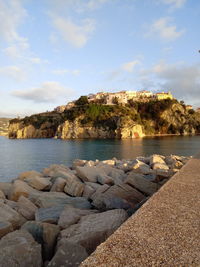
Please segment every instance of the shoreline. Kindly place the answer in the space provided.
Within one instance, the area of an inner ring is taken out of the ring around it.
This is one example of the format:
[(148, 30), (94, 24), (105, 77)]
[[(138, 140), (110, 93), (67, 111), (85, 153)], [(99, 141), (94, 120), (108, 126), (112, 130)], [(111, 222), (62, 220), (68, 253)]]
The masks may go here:
[[(33, 171), (24, 172), (11, 182), (0, 182), (0, 233), (0, 248), (4, 247), (8, 239), (12, 244), (12, 248), (7, 250), (5, 257), (6, 260), (11, 259), (15, 262), (17, 247), (22, 246), (25, 252), (23, 259), (23, 265), (29, 257), (37, 256), (38, 266), (45, 262), (47, 267), (64, 265), (66, 261), (73, 261), (72, 253), (67, 253), (68, 250), (75, 252), (76, 262), (73, 266), (77, 266), (94, 251), (96, 247), (100, 244), (131, 216), (181, 168), (185, 165), (189, 157), (178, 156), (174, 155), (169, 156), (155, 155), (155, 154), (148, 157), (138, 157), (134, 159), (122, 159), (120, 160), (115, 158), (101, 161), (84, 160), (76, 159), (70, 168), (64, 165), (53, 164), (41, 172)], [(22, 244), (19, 240), (19, 244), (15, 243), (16, 238), (27, 240)], [(30, 248), (28, 253), (25, 249), (26, 246)], [(34, 252), (31, 256), (30, 251)]]

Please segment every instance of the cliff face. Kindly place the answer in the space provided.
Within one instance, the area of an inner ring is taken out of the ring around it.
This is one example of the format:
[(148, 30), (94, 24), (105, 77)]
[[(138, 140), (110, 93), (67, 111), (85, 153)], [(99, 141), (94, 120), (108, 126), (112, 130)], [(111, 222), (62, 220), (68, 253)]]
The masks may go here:
[(65, 139), (108, 138), (117, 138), (121, 139), (126, 138), (133, 138), (142, 137), (146, 135), (165, 134), (195, 134), (200, 133), (200, 114), (195, 112), (194, 110), (188, 110), (185, 105), (180, 103), (176, 100), (166, 100), (162, 101), (154, 101), (146, 103), (139, 102), (124, 106), (120, 105), (115, 105), (87, 104), (73, 107), (69, 110), (65, 110), (63, 113), (51, 112), (33, 115), (22, 119), (17, 119), (11, 120), (9, 127), (9, 138), (58, 138)]
[(9, 120), (11, 119), (5, 118), (0, 118), (0, 136), (7, 136), (8, 134)]
[(118, 123), (118, 125), (116, 129), (111, 129), (108, 127), (103, 127), (85, 126), (80, 123), (80, 119), (79, 118), (74, 121), (75, 122), (66, 121), (58, 127), (58, 129), (56, 133), (56, 137), (58, 138), (65, 139), (85, 139), (92, 138), (97, 139), (112, 138), (131, 138), (142, 137), (144, 136), (141, 125), (138, 125), (128, 120), (127, 119), (128, 123), (122, 125), (122, 124)]
[(41, 126), (41, 128), (37, 129), (32, 125), (27, 125), (26, 127), (23, 123), (17, 122), (19, 123), (14, 123), (9, 125), (9, 138), (14, 139), (19, 139), (38, 138), (49, 138), (54, 137), (55, 132), (49, 127), (48, 129), (44, 128), (44, 125)]

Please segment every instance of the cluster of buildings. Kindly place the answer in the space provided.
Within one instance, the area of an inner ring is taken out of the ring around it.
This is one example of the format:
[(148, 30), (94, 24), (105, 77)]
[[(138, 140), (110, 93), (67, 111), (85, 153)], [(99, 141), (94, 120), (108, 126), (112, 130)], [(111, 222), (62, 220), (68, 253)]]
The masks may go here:
[(118, 103), (124, 104), (128, 103), (129, 100), (138, 101), (147, 101), (155, 99), (157, 100), (172, 99), (174, 98), (170, 92), (165, 92), (153, 93), (149, 91), (145, 90), (141, 90), (143, 91), (123, 91), (112, 93), (98, 92), (100, 93), (94, 94), (89, 94), (88, 97), (88, 101), (91, 102), (95, 102), (102, 101), (103, 105), (104, 104), (110, 105)]
[[(147, 102), (151, 100), (156, 100), (173, 99), (171, 92), (164, 92), (152, 93), (151, 91), (143, 90), (141, 91), (123, 91), (111, 93), (105, 92), (99, 92), (95, 94), (90, 94), (87, 96), (88, 100), (88, 102), (99, 103), (107, 105), (120, 104), (127, 104), (129, 100)], [(74, 106), (76, 101), (72, 101), (67, 104), (68, 105), (59, 106), (53, 110), (57, 112), (62, 112), (67, 109), (69, 109)]]

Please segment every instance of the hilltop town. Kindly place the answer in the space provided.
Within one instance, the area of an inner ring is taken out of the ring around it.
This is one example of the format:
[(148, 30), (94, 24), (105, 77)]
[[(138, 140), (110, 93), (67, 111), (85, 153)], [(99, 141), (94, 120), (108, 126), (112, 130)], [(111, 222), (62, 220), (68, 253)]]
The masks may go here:
[[(107, 92), (99, 92), (95, 94), (91, 94), (87, 95), (87, 98), (89, 103), (94, 103), (108, 105), (122, 104), (126, 104), (130, 102), (130, 101), (134, 101), (147, 102), (153, 100), (159, 100), (172, 99), (174, 98), (171, 93), (172, 92), (160, 92), (154, 93), (150, 91), (144, 90), (140, 91), (129, 91), (111, 92), (113, 93)], [(57, 112), (62, 112), (67, 109), (69, 109), (75, 106), (75, 101), (71, 101), (73, 102), (70, 102), (66, 105), (59, 106), (54, 109)]]

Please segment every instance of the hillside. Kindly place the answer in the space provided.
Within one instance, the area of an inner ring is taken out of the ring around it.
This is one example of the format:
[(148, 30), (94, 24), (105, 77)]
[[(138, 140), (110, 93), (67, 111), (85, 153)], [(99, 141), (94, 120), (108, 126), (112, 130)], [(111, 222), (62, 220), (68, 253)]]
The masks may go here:
[(189, 111), (185, 104), (181, 103), (174, 99), (154, 100), (148, 102), (130, 101), (125, 105), (118, 104), (114, 105), (106, 105), (94, 103), (89, 103), (81, 97), (74, 106), (59, 113), (55, 111), (33, 115), (22, 119), (17, 119), (11, 120), (9, 128), (9, 137), (12, 138), (53, 138), (51, 137), (66, 139), (77, 138), (130, 138), (141, 137), (145, 135), (168, 134), (195, 134), (200, 133), (200, 114), (191, 109)]
[(0, 118), (0, 136), (5, 136), (8, 134), (9, 120), (11, 119), (7, 118)]

